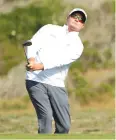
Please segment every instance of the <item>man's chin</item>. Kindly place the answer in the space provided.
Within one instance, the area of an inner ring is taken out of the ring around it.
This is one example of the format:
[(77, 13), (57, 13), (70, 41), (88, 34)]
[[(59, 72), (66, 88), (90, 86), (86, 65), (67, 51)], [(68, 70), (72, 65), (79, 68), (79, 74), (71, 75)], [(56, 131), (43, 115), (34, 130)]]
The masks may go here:
[(78, 31), (78, 29), (73, 26), (72, 26), (69, 28), (73, 31), (79, 32)]

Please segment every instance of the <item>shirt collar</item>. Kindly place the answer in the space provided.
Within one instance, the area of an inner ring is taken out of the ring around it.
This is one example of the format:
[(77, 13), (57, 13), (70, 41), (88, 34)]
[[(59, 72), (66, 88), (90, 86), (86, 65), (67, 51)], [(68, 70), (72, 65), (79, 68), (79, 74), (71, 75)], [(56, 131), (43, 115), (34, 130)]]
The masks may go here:
[[(69, 26), (65, 25), (63, 27), (67, 35), (67, 33), (71, 33), (68, 31), (68, 27)], [(79, 32), (73, 31), (73, 33), (76, 33), (74, 34), (79, 35)]]

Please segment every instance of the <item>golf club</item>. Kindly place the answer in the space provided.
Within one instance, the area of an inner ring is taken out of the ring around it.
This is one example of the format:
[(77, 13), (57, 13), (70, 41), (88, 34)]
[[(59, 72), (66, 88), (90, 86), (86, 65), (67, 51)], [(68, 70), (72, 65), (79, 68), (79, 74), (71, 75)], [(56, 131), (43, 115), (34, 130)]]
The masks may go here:
[(24, 52), (27, 62), (28, 63), (29, 63), (27, 57), (26, 52), (26, 48), (27, 46), (31, 46), (32, 44), (33, 43), (29, 40), (28, 40), (22, 44), (23, 48), (24, 48)]
[(29, 46), (32, 45), (32, 42), (29, 40), (28, 40), (21, 45), (25, 46)]

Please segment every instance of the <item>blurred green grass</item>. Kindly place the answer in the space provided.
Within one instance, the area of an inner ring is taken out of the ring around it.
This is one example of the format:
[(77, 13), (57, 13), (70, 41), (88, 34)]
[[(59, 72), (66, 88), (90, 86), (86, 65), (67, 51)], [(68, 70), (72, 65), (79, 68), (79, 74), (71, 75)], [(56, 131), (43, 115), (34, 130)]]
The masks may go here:
[(54, 134), (56, 135), (49, 135), (45, 134), (47, 135), (41, 135), (43, 134), (39, 135), (26, 134), (22, 134), (23, 133), (19, 134), (12, 134), (0, 135), (0, 140), (1, 138), (4, 139), (66, 139), (64, 140), (69, 139), (89, 139), (89, 140), (93, 139), (91, 140), (96, 139), (103, 139), (101, 140), (105, 139), (109, 140), (110, 139), (114, 140), (115, 138), (114, 134), (97, 134), (99, 135), (93, 134), (78, 134), (80, 135), (75, 134), (71, 134), (65, 135), (67, 134), (63, 135), (65, 134), (58, 135)]
[[(100, 135), (104, 135), (104, 136), (109, 134), (113, 135), (114, 134), (115, 124), (115, 116), (114, 109), (112, 108), (104, 108), (100, 107), (96, 108), (92, 107), (84, 107), (78, 108), (78, 105), (74, 104), (74, 103), (72, 100), (74, 108), (73, 108), (71, 103), (71, 128), (70, 133), (73, 134), (79, 134), (77, 135), (85, 134), (92, 135), (90, 134)], [(12, 134), (15, 136), (14, 134), (21, 134), (19, 133), (26, 134), (37, 134), (37, 129), (38, 124), (36, 116), (34, 109), (30, 103), (27, 103), (27, 104), (26, 108), (14, 108), (6, 109), (2, 108), (0, 112), (0, 134)], [(54, 120), (53, 122), (53, 133), (54, 131)], [(19, 104), (22, 102), (18, 102)]]

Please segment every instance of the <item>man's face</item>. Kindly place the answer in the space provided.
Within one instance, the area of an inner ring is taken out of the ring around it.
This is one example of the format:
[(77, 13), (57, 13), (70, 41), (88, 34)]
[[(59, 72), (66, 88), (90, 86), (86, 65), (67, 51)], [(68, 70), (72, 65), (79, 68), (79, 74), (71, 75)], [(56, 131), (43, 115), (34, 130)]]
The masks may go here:
[(74, 31), (78, 32), (82, 29), (83, 29), (84, 26), (83, 17), (80, 13), (76, 12), (78, 13), (74, 13), (69, 16), (67, 20), (68, 30), (70, 31)]

